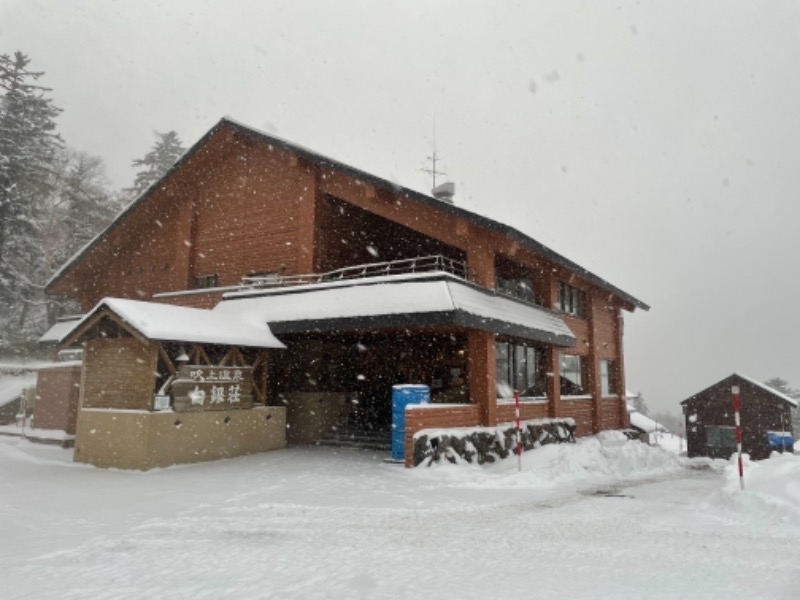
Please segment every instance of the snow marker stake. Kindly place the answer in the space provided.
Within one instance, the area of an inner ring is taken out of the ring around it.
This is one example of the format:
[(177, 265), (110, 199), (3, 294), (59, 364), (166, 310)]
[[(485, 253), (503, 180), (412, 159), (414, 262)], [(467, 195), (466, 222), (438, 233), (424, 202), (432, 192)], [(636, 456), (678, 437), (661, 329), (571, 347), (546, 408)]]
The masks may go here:
[(520, 399), (519, 392), (515, 390), (514, 394), (515, 402), (516, 417), (517, 439), (518, 470), (521, 473), (522, 440), (521, 428), (520, 413)]
[(743, 492), (744, 489), (743, 467), (742, 456), (742, 442), (741, 425), (740, 410), (741, 404), (739, 395), (740, 391), (739, 386), (732, 386), (731, 390), (732, 392), (733, 404), (735, 416), (736, 434), (736, 439), (738, 454), (738, 467), (740, 483), (740, 487)]

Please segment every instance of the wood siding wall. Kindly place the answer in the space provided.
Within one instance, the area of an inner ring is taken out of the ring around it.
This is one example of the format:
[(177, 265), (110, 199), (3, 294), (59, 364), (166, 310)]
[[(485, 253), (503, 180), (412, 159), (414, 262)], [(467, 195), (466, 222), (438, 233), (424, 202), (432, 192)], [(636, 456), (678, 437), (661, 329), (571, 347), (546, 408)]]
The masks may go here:
[(144, 410), (152, 410), (156, 365), (156, 348), (152, 345), (145, 345), (133, 338), (105, 339), (98, 338), (89, 341), (86, 348), (84, 358), (81, 408), (106, 408)]
[[(547, 402), (538, 403), (526, 402), (521, 402), (520, 413), (522, 420), (544, 419), (549, 417), (549, 408)], [(516, 406), (512, 403), (503, 403), (498, 405), (497, 417), (498, 423), (507, 423), (516, 421)]]
[(561, 417), (570, 417), (574, 419), (576, 423), (576, 429), (575, 433), (576, 437), (588, 436), (594, 434), (594, 412), (592, 400), (589, 399), (585, 400), (568, 400), (561, 403)]
[(33, 426), (37, 429), (61, 430), (69, 434), (75, 434), (76, 428), (76, 421), (80, 392), (81, 365), (66, 365), (40, 369), (37, 374), (36, 401)]
[(601, 412), (600, 421), (600, 430), (625, 429), (629, 424), (620, 420), (620, 415), (624, 413), (627, 414), (627, 410), (624, 399), (613, 399), (607, 398), (600, 401)]

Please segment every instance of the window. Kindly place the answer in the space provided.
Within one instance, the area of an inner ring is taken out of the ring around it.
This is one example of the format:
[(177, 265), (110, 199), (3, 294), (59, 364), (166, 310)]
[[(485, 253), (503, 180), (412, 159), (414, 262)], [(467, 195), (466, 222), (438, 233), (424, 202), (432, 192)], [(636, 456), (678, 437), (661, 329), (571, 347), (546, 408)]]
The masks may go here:
[(194, 281), (194, 289), (214, 288), (217, 287), (217, 274), (212, 274), (210, 275), (205, 275), (195, 276)]
[(501, 294), (509, 296), (534, 304), (539, 304), (534, 292), (533, 281), (531, 277), (508, 278), (504, 278), (498, 275), (496, 278), (496, 291)]
[(558, 289), (558, 308), (563, 312), (579, 318), (584, 318), (585, 314), (585, 301), (584, 292), (566, 283), (560, 281)]
[(579, 356), (566, 354), (562, 354), (560, 360), (560, 391), (562, 396), (573, 396), (586, 394), (583, 385), (584, 380), (583, 367), (583, 359)]
[(735, 427), (725, 426), (705, 426), (706, 436), (706, 443), (708, 447), (728, 449), (737, 449), (735, 430)]
[(613, 395), (617, 393), (616, 376), (616, 371), (614, 362), (609, 360), (600, 360), (600, 374), (601, 396), (604, 397)]
[(545, 396), (544, 381), (544, 351), (536, 346), (503, 342), (498, 342), (496, 349), (496, 377), (499, 397), (508, 397), (512, 395), (514, 390), (519, 391), (521, 396), (530, 397), (540, 397)]

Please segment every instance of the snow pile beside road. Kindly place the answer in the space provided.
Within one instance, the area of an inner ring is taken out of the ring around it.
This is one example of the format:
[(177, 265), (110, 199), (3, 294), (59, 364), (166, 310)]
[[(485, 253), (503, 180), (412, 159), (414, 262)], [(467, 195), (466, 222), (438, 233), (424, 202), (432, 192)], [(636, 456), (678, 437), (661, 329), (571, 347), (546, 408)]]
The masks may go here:
[(725, 482), (722, 490), (723, 500), (729, 505), (736, 506), (751, 522), (772, 521), (788, 521), (797, 522), (800, 517), (800, 456), (774, 453), (770, 459), (761, 461), (750, 461), (748, 455), (743, 455), (744, 477), (745, 490), (741, 491), (736, 455), (733, 456), (724, 471)]
[(600, 485), (668, 476), (683, 470), (688, 463), (674, 453), (659, 447), (628, 440), (621, 432), (604, 432), (593, 437), (579, 438), (575, 444), (551, 444), (524, 453), (522, 457), (522, 470), (518, 471), (518, 461), (515, 455), (497, 463), (480, 466), (463, 464), (455, 466), (443, 461), (430, 467), (420, 466), (415, 469), (416, 474), (470, 487), (500, 488), (517, 487), (544, 489), (565, 486), (572, 489)]

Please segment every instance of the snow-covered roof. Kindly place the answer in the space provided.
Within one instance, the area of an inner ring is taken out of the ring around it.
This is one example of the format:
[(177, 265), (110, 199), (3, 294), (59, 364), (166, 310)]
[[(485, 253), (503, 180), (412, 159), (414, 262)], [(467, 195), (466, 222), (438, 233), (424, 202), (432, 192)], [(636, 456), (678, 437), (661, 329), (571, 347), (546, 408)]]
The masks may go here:
[(787, 403), (796, 408), (798, 405), (798, 401), (767, 385), (753, 378), (738, 373), (734, 373), (729, 376), (712, 385), (698, 393), (694, 394), (688, 399), (681, 401), (681, 405), (685, 405), (708, 390), (723, 383), (731, 383), (737, 380), (744, 381), (769, 393), (774, 397)]
[(222, 128), (228, 128), (257, 141), (287, 149), (319, 165), (326, 165), (393, 192), (440, 211), (449, 213), (518, 242), (556, 264), (570, 270), (591, 283), (615, 295), (634, 307), (649, 311), (649, 306), (645, 303), (516, 229), (455, 205), (443, 202), (425, 194), (399, 186), (395, 183), (305, 148), (297, 144), (241, 123), (229, 117), (224, 117), (182, 156), (159, 181), (153, 184), (126, 208), (106, 229), (68, 260), (47, 282), (46, 289), (50, 288), (124, 220), (130, 212), (166, 179), (202, 148), (209, 139)]
[(789, 403), (794, 407), (798, 407), (798, 401), (765, 384), (747, 376), (735, 372), (734, 375), (762, 389), (771, 393), (781, 399)]
[(657, 431), (667, 431), (666, 427), (660, 423), (639, 412), (634, 411), (629, 414), (631, 426), (647, 433), (651, 433)]
[(409, 275), (313, 284), (300, 287), (230, 293), (211, 312), (238, 316), (253, 324), (268, 322), (276, 333), (342, 330), (374, 326), (393, 327), (448, 324), (512, 335), (567, 346), (574, 346), (575, 336), (557, 313), (484, 290), (445, 273), (422, 273)]
[(39, 340), (39, 343), (58, 343), (63, 339), (81, 322), (81, 315), (77, 315), (74, 317), (58, 320), (54, 325), (43, 334)]
[(270, 348), (286, 348), (283, 344), (274, 336), (266, 322), (247, 322), (234, 313), (228, 314), (207, 310), (125, 299), (105, 298), (88, 313), (74, 329), (70, 337), (79, 335), (84, 325), (103, 309), (109, 310), (146, 338), (154, 340), (203, 343)]

